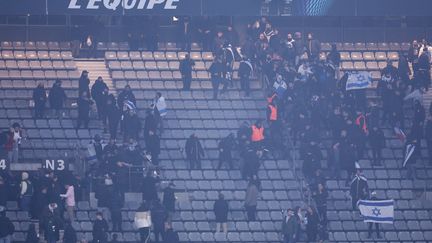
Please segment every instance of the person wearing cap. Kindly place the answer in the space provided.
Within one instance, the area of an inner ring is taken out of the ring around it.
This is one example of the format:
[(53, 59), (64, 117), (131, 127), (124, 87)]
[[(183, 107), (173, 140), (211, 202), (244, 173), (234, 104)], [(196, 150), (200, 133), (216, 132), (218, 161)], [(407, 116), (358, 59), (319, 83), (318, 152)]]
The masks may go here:
[(34, 118), (36, 119), (40, 118), (38, 119), (44, 118), (45, 110), (45, 106), (47, 99), (46, 91), (43, 83), (39, 83), (35, 89), (33, 90), (33, 94), (32, 96), (34, 104)]
[(219, 193), (217, 202), (216, 200), (213, 207), (213, 211), (215, 215), (216, 221), (216, 233), (218, 233), (222, 230), (220, 229), (223, 228), (223, 231), (226, 235), (228, 232), (228, 227), (227, 223), (228, 219), (227, 220), (229, 210), (229, 206), (227, 201), (225, 200), (224, 195), (225, 194)]
[(2, 206), (0, 206), (0, 242), (3, 243), (8, 243), (12, 242), (11, 239), (12, 234), (15, 232), (15, 228), (11, 221), (10, 220), (6, 215), (6, 208)]
[(30, 210), (30, 205), (32, 197), (34, 192), (34, 188), (32, 183), (29, 179), (29, 175), (27, 172), (23, 172), (21, 175), (20, 192), (20, 206), (21, 210), (28, 211)]
[(74, 216), (75, 198), (75, 194), (74, 185), (73, 187), (72, 183), (66, 183), (65, 187), (66, 189), (66, 193), (64, 194), (60, 194), (60, 198), (61, 197), (65, 199), (66, 209), (68, 216), (69, 219), (72, 223), (74, 220)]
[(369, 196), (369, 190), (368, 183), (366, 177), (363, 176), (362, 173), (361, 169), (358, 168), (355, 175), (350, 184), (350, 193), (352, 201), (352, 206), (353, 210), (357, 210), (357, 202), (360, 200), (364, 200), (368, 198)]

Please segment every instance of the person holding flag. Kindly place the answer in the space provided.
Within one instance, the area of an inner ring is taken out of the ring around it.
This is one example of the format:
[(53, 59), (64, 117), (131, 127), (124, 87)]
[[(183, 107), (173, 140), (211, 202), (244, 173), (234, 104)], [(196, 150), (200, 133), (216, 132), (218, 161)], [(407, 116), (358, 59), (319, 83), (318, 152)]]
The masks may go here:
[[(378, 239), (380, 239), (381, 238), (380, 233), (380, 228), (378, 223), (376, 222), (368, 222), (368, 238), (372, 238), (372, 236), (373, 226), (375, 225), (376, 234)], [(371, 192), (370, 200), (372, 201), (376, 201), (378, 200), (376, 194), (377, 194), (376, 191), (372, 191), (374, 192)]]
[(276, 80), (273, 85), (274, 91), (277, 95), (280, 100), (284, 99), (284, 96), (287, 89), (287, 85), (285, 81), (283, 79), (282, 75), (278, 74), (276, 78)]
[(352, 201), (352, 204), (353, 210), (357, 210), (357, 204), (359, 200), (363, 200), (368, 198), (369, 196), (369, 189), (366, 177), (363, 176), (362, 173), (361, 169), (357, 168), (356, 174), (351, 182), (350, 187), (350, 193)]

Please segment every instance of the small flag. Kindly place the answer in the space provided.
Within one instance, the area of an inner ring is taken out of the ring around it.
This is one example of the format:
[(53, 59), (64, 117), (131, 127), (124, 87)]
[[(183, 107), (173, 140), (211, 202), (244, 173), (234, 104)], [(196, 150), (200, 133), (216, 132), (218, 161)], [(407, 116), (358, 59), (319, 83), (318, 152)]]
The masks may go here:
[(414, 151), (416, 146), (413, 144), (408, 144), (406, 147), (405, 154), (405, 158), (403, 163), (403, 167), (405, 167), (408, 161), (412, 155)]
[(362, 216), (363, 216), (364, 222), (377, 223), (382, 223), (393, 224), (394, 218), (394, 200), (393, 199), (389, 200), (381, 200), (377, 201), (371, 200), (359, 200), (358, 207)]
[(131, 110), (135, 110), (136, 108), (135, 104), (131, 101), (127, 100), (125, 102), (124, 100), (124, 105), (126, 109)]
[(358, 72), (354, 71), (355, 72), (350, 72), (348, 75), (348, 79), (346, 83), (346, 90), (353, 90), (371, 88), (372, 86), (372, 78), (370, 73), (365, 71)]

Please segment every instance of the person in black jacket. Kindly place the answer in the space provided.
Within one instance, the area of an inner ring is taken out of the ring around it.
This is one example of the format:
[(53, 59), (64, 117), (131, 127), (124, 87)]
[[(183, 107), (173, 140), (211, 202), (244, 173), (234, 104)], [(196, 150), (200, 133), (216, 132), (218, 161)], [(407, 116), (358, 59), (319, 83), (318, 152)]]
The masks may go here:
[(124, 89), (119, 93), (118, 98), (118, 106), (122, 112), (123, 110), (124, 112), (124, 104), (126, 101), (130, 101), (131, 102), (135, 105), (136, 105), (136, 99), (132, 91), (130, 86), (128, 85), (126, 85)]
[(317, 208), (317, 212), (322, 225), (324, 225), (324, 227), (327, 223), (327, 203), (328, 193), (325, 187), (324, 188), (324, 184), (319, 183), (317, 187), (317, 190), (312, 192), (314, 193), (312, 195), (313, 197)]
[(179, 19), (178, 23), (179, 39), (178, 37), (180, 48), (184, 51), (190, 51), (191, 47), (191, 42), (192, 30), (191, 21), (189, 16), (184, 16)]
[(60, 80), (56, 80), (51, 89), (48, 96), (50, 105), (50, 108), (53, 109), (56, 117), (61, 119), (62, 115), (62, 110), (67, 97), (64, 90), (61, 86), (61, 82)]
[(82, 126), (83, 124), (84, 128), (88, 128), (89, 120), (90, 119), (89, 116), (90, 108), (92, 104), (92, 102), (89, 98), (86, 90), (81, 95), (77, 102), (78, 106), (78, 114), (77, 129), (81, 128), (81, 124)]
[(63, 240), (63, 243), (76, 243), (77, 241), (77, 236), (76, 232), (71, 223), (72, 222), (67, 221), (65, 224)]
[(44, 235), (45, 240), (49, 243), (54, 243), (58, 241), (60, 237), (60, 236), (59, 232), (63, 225), (58, 207), (56, 203), (52, 201), (44, 210), (40, 221), (40, 228)]
[(224, 162), (228, 163), (230, 169), (233, 169), (232, 152), (233, 149), (235, 145), (235, 141), (234, 134), (230, 133), (227, 137), (224, 138), (220, 141), (218, 146), (219, 150), (219, 160), (218, 169), (221, 169), (222, 165)]
[(372, 150), (373, 164), (376, 165), (380, 165), (382, 160), (382, 150), (385, 146), (385, 139), (383, 131), (376, 126), (374, 126), (370, 132), (369, 135), (369, 143)]
[(158, 135), (152, 130), (149, 131), (149, 136), (147, 140), (146, 147), (147, 151), (150, 153), (151, 157), (151, 161), (154, 165), (158, 165), (159, 163), (160, 145), (160, 139)]
[(91, 97), (92, 97), (96, 104), (98, 114), (99, 118), (100, 119), (104, 121), (106, 116), (106, 104), (108, 96), (108, 91), (109, 91), (108, 87), (100, 75), (92, 86), (91, 91)]
[(355, 210), (357, 209), (357, 203), (359, 200), (363, 200), (368, 198), (369, 196), (369, 189), (366, 177), (362, 176), (360, 168), (359, 170), (358, 168), (356, 174), (351, 182), (350, 187), (350, 193), (352, 201), (352, 206), (354, 211)]
[(123, 120), (123, 124), (124, 128), (123, 127), (124, 137), (124, 141), (128, 141), (130, 139), (138, 140), (140, 131), (141, 131), (141, 123), (139, 118), (137, 114), (134, 110), (128, 110), (124, 116)]
[(15, 228), (11, 221), (10, 220), (6, 215), (6, 211), (5, 213), (6, 208), (2, 206), (0, 206), (0, 242), (6, 242), (4, 243), (11, 242), (11, 237), (14, 232), (15, 232)]
[(96, 220), (93, 225), (93, 229), (92, 233), (93, 237), (93, 242), (96, 243), (107, 243), (108, 241), (108, 237), (107, 232), (109, 229), (107, 221), (103, 218), (103, 214), (101, 212), (97, 212), (96, 215)]
[(39, 243), (39, 237), (36, 231), (36, 228), (34, 223), (31, 223), (27, 231), (25, 243)]
[(425, 137), (427, 145), (427, 147), (429, 158), (429, 164), (432, 165), (432, 115), (429, 115), (427, 119), (427, 121), (425, 127)]
[(168, 214), (168, 215), (167, 221), (170, 225), (172, 216), (174, 214), (175, 210), (175, 202), (176, 200), (174, 188), (175, 186), (172, 180), (164, 190), (163, 193), (163, 204)]
[(215, 215), (216, 221), (216, 233), (219, 233), (222, 227), (224, 232), (226, 235), (228, 231), (227, 220), (229, 210), (229, 206), (227, 201), (224, 199), (224, 195), (221, 193), (219, 193), (218, 199), (214, 204), (213, 211)]
[(112, 231), (117, 232), (121, 232), (122, 230), (122, 222), (121, 207), (122, 209), (124, 203), (124, 199), (122, 194), (120, 190), (116, 189), (114, 191), (108, 207), (110, 211), (112, 224)]
[(159, 200), (155, 200), (155, 202), (152, 209), (151, 210), (151, 218), (153, 226), (153, 230), (155, 238), (155, 242), (159, 242), (160, 236), (163, 240), (163, 237), (165, 226), (166, 221), (168, 217), (168, 215), (165, 209)]
[(34, 115), (36, 119), (39, 118), (43, 118), (44, 116), (45, 106), (47, 99), (47, 97), (45, 89), (43, 83), (39, 83), (35, 89), (33, 91), (33, 97), (35, 113)]
[(84, 71), (83, 70), (79, 79), (79, 91), (78, 96), (81, 96), (82, 93), (85, 92), (89, 99), (90, 97), (90, 88), (89, 90), (90, 81), (88, 76), (88, 72), (89, 71), (85, 70)]
[(321, 45), (319, 41), (313, 38), (313, 34), (311, 33), (309, 33), (307, 37), (308, 37), (308, 39), (306, 43), (306, 47), (308, 54), (309, 60), (313, 61), (314, 60), (318, 60), (321, 48)]
[(4, 180), (2, 176), (0, 176), (0, 207), (6, 207), (6, 203), (8, 199), (8, 187), (6, 185)]
[(195, 134), (193, 134), (187, 139), (185, 148), (187, 160), (190, 162), (190, 169), (195, 169), (196, 166), (199, 170), (201, 167), (201, 159), (204, 155), (204, 151), (200, 142), (198, 138)]
[(310, 242), (315, 242), (317, 237), (318, 231), (319, 220), (318, 216), (316, 212), (313, 208), (309, 206), (307, 209), (306, 218), (306, 229), (307, 241)]
[(221, 81), (224, 85), (222, 90), (226, 90), (227, 86), (227, 83), (223, 81), (223, 77), (224, 69), (222, 62), (223, 61), (219, 58), (216, 58), (214, 62), (211, 65), (209, 69), (209, 71), (211, 75), (211, 79), (213, 90), (213, 99), (217, 99), (219, 88)]
[(192, 60), (191, 59), (189, 54), (186, 54), (184, 59), (182, 60), (181, 61), (179, 66), (180, 72), (182, 76), (183, 84), (183, 90), (190, 90), (191, 83), (192, 79), (192, 72), (194, 65), (195, 67), (195, 62)]
[(110, 94), (107, 99), (106, 114), (108, 122), (108, 128), (110, 135), (111, 138), (116, 139), (117, 137), (117, 132), (121, 117), (121, 111), (117, 105), (116, 99), (115, 99), (114, 95)]
[(160, 182), (160, 179), (153, 171), (149, 170), (146, 177), (145, 176), (142, 182), (142, 184), (141, 191), (142, 189), (142, 195), (143, 201), (150, 203), (157, 200), (158, 199), (157, 188)]
[(251, 76), (253, 71), (253, 67), (250, 61), (247, 57), (243, 57), (242, 61), (241, 61), (239, 66), (238, 75), (240, 78), (241, 89), (244, 91), (246, 96), (249, 96), (250, 90), (250, 76)]

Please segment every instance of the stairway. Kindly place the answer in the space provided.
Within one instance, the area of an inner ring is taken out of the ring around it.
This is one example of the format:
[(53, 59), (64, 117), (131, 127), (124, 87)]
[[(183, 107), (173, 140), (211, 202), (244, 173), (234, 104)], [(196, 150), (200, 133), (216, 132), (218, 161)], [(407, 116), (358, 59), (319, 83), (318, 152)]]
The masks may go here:
[(100, 76), (104, 81), (107, 85), (109, 89), (112, 94), (116, 95), (116, 90), (113, 84), (113, 82), (109, 71), (105, 63), (104, 59), (100, 58), (102, 59), (75, 59), (75, 61), (77, 68), (79, 72), (86, 70), (89, 72), (90, 86), (91, 87), (96, 79)]

